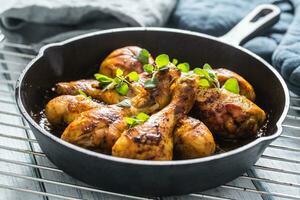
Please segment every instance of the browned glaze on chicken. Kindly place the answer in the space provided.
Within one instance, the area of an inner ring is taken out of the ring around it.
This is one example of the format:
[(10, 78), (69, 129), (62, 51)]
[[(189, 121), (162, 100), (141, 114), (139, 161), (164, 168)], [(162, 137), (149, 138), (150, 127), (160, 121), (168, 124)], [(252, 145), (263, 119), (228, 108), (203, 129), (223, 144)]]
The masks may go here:
[(124, 122), (123, 117), (130, 114), (130, 109), (126, 108), (123, 108), (113, 105), (109, 106), (106, 106), (100, 109), (94, 109), (84, 112), (78, 117), (66, 128), (61, 137), (64, 140), (76, 145), (86, 148), (95, 150), (101, 152), (106, 153), (110, 153), (112, 147), (115, 142), (120, 136), (123, 130), (127, 128), (127, 124)]
[(45, 113), (49, 122), (54, 125), (57, 124), (61, 124), (65, 123), (67, 124), (74, 120), (79, 114), (85, 111), (95, 108), (99, 108), (103, 106), (104, 105), (95, 102), (81, 95), (72, 96), (70, 95), (63, 95), (55, 98), (49, 101), (45, 109)]
[(242, 95), (246, 97), (250, 100), (254, 102), (256, 97), (256, 95), (253, 88), (251, 84), (241, 76), (238, 74), (234, 72), (227, 69), (221, 68), (214, 69), (214, 70), (217, 76), (219, 83), (220, 81), (221, 86), (230, 78), (234, 78), (238, 81), (240, 89), (240, 95)]
[(144, 124), (138, 125), (125, 131), (117, 141), (113, 147), (112, 151), (112, 155), (115, 156), (135, 159), (148, 160), (173, 160), (173, 131), (177, 122), (189, 112), (193, 105), (195, 100), (194, 83), (194, 79), (179, 79), (173, 86), (173, 91), (172, 100), (169, 105), (168, 105), (160, 111), (150, 117)]
[(215, 153), (216, 146), (213, 135), (203, 122), (197, 119), (187, 116), (180, 120), (175, 128), (174, 133), (174, 153), (177, 159), (188, 159), (204, 157), (209, 156)]
[[(99, 73), (103, 74), (110, 77), (114, 77), (115, 75), (116, 70), (119, 68), (123, 70), (125, 75), (133, 71), (135, 71), (138, 73), (142, 73), (143, 71), (143, 64), (136, 58), (140, 55), (139, 54), (142, 49), (140, 47), (134, 46), (129, 46), (121, 48), (115, 50), (107, 56), (103, 62), (101, 63)], [(151, 56), (148, 61), (149, 63), (153, 63), (153, 60)]]
[(132, 105), (140, 110), (144, 110), (142, 111), (148, 113), (153, 113), (158, 110), (162, 109), (164, 107), (170, 102), (171, 98), (171, 91), (170, 87), (174, 81), (175, 80), (179, 77), (180, 77), (180, 73), (176, 68), (172, 67), (171, 68), (159, 72), (156, 77), (157, 77), (158, 81), (157, 87), (153, 89), (149, 89), (141, 88), (139, 93), (133, 98), (131, 100)]
[(215, 135), (227, 138), (238, 138), (255, 137), (258, 130), (266, 119), (266, 115), (264, 111), (255, 104), (245, 97), (237, 94), (232, 93), (224, 89), (213, 88), (205, 89), (198, 89), (197, 95), (197, 99), (195, 107), (198, 111), (200, 118)]

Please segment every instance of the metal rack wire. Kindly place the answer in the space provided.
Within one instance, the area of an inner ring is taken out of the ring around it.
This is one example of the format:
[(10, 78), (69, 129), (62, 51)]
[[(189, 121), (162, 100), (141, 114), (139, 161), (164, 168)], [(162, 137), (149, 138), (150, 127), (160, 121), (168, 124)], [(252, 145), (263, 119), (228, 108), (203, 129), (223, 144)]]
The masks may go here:
[[(37, 142), (28, 125), (21, 116), (16, 107), (14, 99), (14, 85), (18, 76), (27, 63), (36, 55), (31, 46), (13, 43), (4, 42), (0, 43), (0, 199), (109, 199), (145, 199), (147, 198), (126, 195), (109, 192), (96, 188), (92, 187), (72, 178), (56, 167), (51, 163), (40, 149)], [(219, 200), (236, 199), (300, 199), (300, 115), (296, 112), (300, 111), (300, 97), (291, 94), (291, 105), (289, 113), (284, 123), (284, 132), (277, 140), (270, 145), (257, 163), (248, 172), (231, 182), (214, 189), (203, 192), (177, 197), (157, 197), (161, 199), (215, 199)], [(18, 52), (13, 49), (16, 48), (26, 50), (26, 53)]]

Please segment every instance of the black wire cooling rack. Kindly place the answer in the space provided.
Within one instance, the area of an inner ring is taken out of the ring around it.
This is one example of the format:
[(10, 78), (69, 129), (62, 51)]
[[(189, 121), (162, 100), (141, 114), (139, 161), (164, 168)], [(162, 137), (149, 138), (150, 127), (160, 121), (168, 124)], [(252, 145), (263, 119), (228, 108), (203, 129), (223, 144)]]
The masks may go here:
[[(14, 99), (14, 84), (20, 73), (29, 61), (36, 56), (31, 46), (6, 42), (4, 39), (0, 44), (0, 200), (15, 199), (21, 200), (26, 199), (34, 200), (39, 199), (123, 199), (146, 199), (143, 197), (131, 196), (109, 192), (92, 187), (72, 178), (59, 169), (50, 162), (40, 148), (26, 121), (22, 118), (16, 106)], [(219, 200), (236, 199), (300, 199), (300, 114), (300, 97), (291, 94), (291, 104), (289, 112), (284, 124), (284, 130), (282, 135), (274, 142), (269, 146), (260, 159), (248, 172), (231, 182), (214, 189), (203, 192), (188, 195), (172, 197), (158, 197), (155, 199), (215, 199)], [(21, 53), (14, 50), (16, 48), (21, 49), (28, 53)]]

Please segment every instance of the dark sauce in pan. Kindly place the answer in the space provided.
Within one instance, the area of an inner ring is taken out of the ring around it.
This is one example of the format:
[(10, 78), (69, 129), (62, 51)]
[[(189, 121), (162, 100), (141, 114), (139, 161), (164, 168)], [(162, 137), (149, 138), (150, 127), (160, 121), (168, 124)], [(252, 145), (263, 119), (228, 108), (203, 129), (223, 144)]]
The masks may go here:
[(45, 109), (44, 109), (38, 113), (32, 115), (33, 119), (37, 122), (38, 122), (39, 126), (40, 126), (47, 131), (54, 135), (58, 137), (60, 137), (67, 125), (55, 125), (55, 126), (50, 123), (49, 122), (46, 117), (45, 113)]
[[(229, 139), (219, 138), (215, 137), (215, 141), (217, 145), (216, 151), (215, 154), (218, 154), (226, 152), (237, 148), (245, 145), (260, 137), (266, 136), (267, 128), (268, 130), (269, 118), (269, 114), (267, 114), (267, 118), (264, 124), (259, 130), (256, 137), (252, 138), (242, 139), (237, 140), (235, 139)], [(37, 113), (32, 115), (32, 116), (37, 123), (44, 129), (49, 132), (58, 137), (60, 137), (67, 125), (68, 124), (62, 125), (58, 125), (60, 126), (50, 124), (47, 119), (45, 114), (45, 110), (44, 109)], [(49, 95), (45, 96), (46, 102), (55, 97), (55, 95)], [(50, 93), (54, 93), (52, 90)], [(265, 107), (263, 109), (266, 111)]]

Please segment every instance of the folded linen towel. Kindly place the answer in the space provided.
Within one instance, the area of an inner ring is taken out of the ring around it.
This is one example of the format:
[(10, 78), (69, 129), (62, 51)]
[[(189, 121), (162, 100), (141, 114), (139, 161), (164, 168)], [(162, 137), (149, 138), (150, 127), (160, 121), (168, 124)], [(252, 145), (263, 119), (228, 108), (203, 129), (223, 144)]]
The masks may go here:
[(10, 0), (1, 2), (0, 11), (0, 28), (7, 39), (19, 43), (23, 43), (38, 44), (37, 48), (44, 44), (61, 40), (80, 34), (97, 30), (112, 28), (132, 26), (163, 26), (166, 22), (176, 3), (176, 0), (150, 0), (121, 0), (82, 0), (78, 1), (74, 0), (54, 0), (50, 1), (46, 0)]
[(243, 1), (221, 0), (204, 0), (200, 1), (196, 0), (180, 0), (171, 19), (170, 26), (185, 29), (196, 31), (209, 34), (216, 36), (220, 36), (226, 33), (246, 15), (259, 4), (268, 3), (275, 3), (282, 11), (279, 22), (263, 34), (255, 38), (242, 45), (246, 48), (259, 55), (272, 64), (279, 71), (286, 81), (290, 89), (297, 94), (300, 95), (300, 0), (293, 0), (289, 1), (285, 0), (278, 1), (270, 0), (251, 0)]

